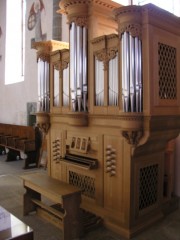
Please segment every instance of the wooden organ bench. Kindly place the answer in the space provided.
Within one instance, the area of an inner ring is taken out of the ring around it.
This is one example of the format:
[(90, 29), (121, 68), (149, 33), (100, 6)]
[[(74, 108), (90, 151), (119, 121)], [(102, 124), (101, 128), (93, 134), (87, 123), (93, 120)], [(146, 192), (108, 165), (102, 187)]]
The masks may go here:
[(32, 127), (30, 126), (26, 126), (7, 124), (0, 123), (0, 143), (1, 151), (7, 152), (7, 161), (11, 161), (16, 160), (17, 156), (20, 159), (22, 154), (25, 159), (25, 164), (24, 169), (34, 166), (32, 167), (37, 167), (38, 163), (39, 152), (40, 146), (38, 135), (38, 131)]
[[(83, 231), (81, 216), (82, 212), (80, 208), (81, 198), (81, 191), (77, 188), (73, 186), (58, 180), (54, 179), (50, 177), (45, 174), (39, 173), (34, 173), (32, 174), (27, 174), (22, 176), (23, 182), (26, 192), (24, 195), (24, 215), (27, 215), (31, 212), (36, 211), (39, 216), (49, 221), (61, 229), (63, 233), (63, 240), (70, 240), (74, 239), (79, 238)], [(49, 205), (49, 200), (52, 201), (53, 205)]]

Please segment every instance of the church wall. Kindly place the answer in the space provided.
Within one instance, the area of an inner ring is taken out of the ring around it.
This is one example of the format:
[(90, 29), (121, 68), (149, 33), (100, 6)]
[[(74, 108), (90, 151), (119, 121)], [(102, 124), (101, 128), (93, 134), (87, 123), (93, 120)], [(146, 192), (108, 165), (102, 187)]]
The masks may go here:
[[(28, 29), (28, 20), (31, 8), (33, 3), (37, 2), (37, 0), (28, 0), (26, 7), (25, 33), (25, 72), (24, 81), (19, 83), (4, 85), (5, 79), (5, 37), (6, 15), (5, 17), (6, 9), (6, 0), (0, 0), (0, 26), (2, 30), (2, 34), (0, 38), (0, 56), (2, 56), (0, 59), (0, 91), (4, 94), (0, 94), (1, 111), (0, 118), (0, 122), (5, 123), (16, 124), (27, 125), (27, 102), (37, 102), (38, 98), (37, 83), (37, 71), (36, 50), (31, 48), (31, 43), (35, 40), (36, 26), (31, 30)], [(44, 9), (41, 12), (41, 26), (42, 30), (43, 40), (48, 40), (52, 39), (53, 10), (53, 1), (43, 0)], [(62, 40), (68, 41), (68, 31), (65, 29), (62, 33)], [(63, 17), (62, 22), (66, 23), (65, 17)], [(9, 70), (11, 71), (10, 65)], [(12, 42), (13, 45), (13, 39)]]

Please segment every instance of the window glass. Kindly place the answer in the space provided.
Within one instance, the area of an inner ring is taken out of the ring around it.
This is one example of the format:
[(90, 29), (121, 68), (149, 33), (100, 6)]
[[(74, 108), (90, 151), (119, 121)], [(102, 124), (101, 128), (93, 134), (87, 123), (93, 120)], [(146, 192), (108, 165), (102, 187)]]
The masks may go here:
[(25, 4), (24, 0), (6, 0), (6, 39), (5, 60), (5, 84), (10, 84), (20, 82), (24, 80), (24, 46), (25, 40), (24, 42), (25, 37), (24, 33), (25, 25), (24, 18), (25, 8)]

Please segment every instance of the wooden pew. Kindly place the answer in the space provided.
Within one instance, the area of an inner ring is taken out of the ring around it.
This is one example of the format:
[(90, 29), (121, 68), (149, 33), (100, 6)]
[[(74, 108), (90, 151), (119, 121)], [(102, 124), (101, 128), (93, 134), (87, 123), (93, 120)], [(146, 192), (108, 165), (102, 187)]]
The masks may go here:
[(31, 126), (23, 126), (19, 125), (7, 124), (0, 123), (0, 146), (6, 150), (7, 154), (7, 160), (5, 161), (11, 161), (16, 160), (17, 156), (19, 159), (23, 155), (25, 159), (25, 164), (24, 168), (36, 167), (38, 166), (40, 149), (41, 145), (41, 134), (38, 128), (35, 128), (35, 129)]
[(0, 144), (5, 146), (7, 143), (7, 138), (10, 136), (12, 136), (12, 129), (11, 125), (7, 124), (0, 123), (1, 128), (0, 135)]
[[(83, 232), (82, 220), (81, 216), (83, 211), (80, 209), (81, 197), (81, 191), (77, 188), (73, 186), (50, 177), (45, 174), (39, 173), (34, 173), (32, 174), (28, 174), (20, 176), (23, 180), (23, 184), (27, 192), (24, 195), (24, 216), (31, 212), (36, 211), (38, 215), (47, 219), (52, 223), (59, 227), (63, 233), (63, 240), (68, 240), (79, 239)], [(54, 203), (53, 205), (49, 206), (45, 200), (43, 203), (43, 196)]]

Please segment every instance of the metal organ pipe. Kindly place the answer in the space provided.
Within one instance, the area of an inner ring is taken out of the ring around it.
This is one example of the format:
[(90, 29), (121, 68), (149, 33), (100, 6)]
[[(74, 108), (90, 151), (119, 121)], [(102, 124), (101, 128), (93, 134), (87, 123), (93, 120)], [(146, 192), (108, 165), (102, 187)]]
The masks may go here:
[(77, 99), (78, 107), (78, 111), (81, 111), (82, 92), (82, 84), (83, 78), (82, 71), (83, 55), (83, 50), (82, 45), (83, 47), (82, 36), (82, 27), (78, 26), (77, 27)]
[(139, 61), (138, 59), (139, 65), (139, 73), (138, 80), (139, 78), (138, 84), (139, 82), (138, 86), (139, 84), (139, 107), (138, 111), (141, 112), (142, 112), (143, 108), (142, 110), (142, 96), (143, 98), (142, 93), (142, 47), (141, 40), (139, 40), (138, 48), (139, 50)]
[(39, 111), (43, 111), (48, 112), (49, 110), (50, 101), (49, 96), (49, 63), (47, 62), (45, 62), (39, 58), (38, 61), (38, 102), (39, 108), (38, 106)]
[(41, 61), (42, 60), (38, 59), (38, 111), (41, 111)]
[(87, 56), (88, 58), (87, 53), (87, 28), (85, 27), (83, 27), (83, 55), (82, 57), (83, 61), (82, 59), (83, 63), (83, 107), (84, 111), (86, 111), (87, 99)]
[(70, 82), (71, 92), (72, 110), (75, 111), (76, 111), (76, 90), (77, 86), (76, 75), (76, 28), (77, 28), (74, 22), (72, 22), (70, 29)]
[(130, 106), (131, 112), (134, 112), (135, 109), (134, 108), (135, 100), (134, 102), (135, 92), (135, 65), (134, 67), (135, 60), (135, 56), (134, 56), (135, 54), (134, 49), (135, 51), (134, 39), (130, 34), (129, 36), (129, 48), (130, 64), (130, 85), (129, 83), (130, 87)]
[(69, 64), (67, 68), (63, 70), (63, 106), (69, 106)]
[(87, 28), (83, 26), (77, 26), (73, 21), (70, 28), (70, 84), (71, 92), (72, 110), (75, 111), (82, 111), (82, 110), (86, 111), (87, 93)]
[(43, 87), (43, 92), (44, 106), (44, 111), (46, 111), (47, 105), (47, 101), (46, 103), (47, 98), (46, 93), (47, 93), (47, 89), (46, 76), (47, 78), (46, 73), (46, 65), (44, 61), (43, 64), (44, 62), (43, 66), (44, 64), (43, 69), (43, 76), (44, 74), (43, 80), (43, 84), (44, 82)]
[(123, 57), (122, 62), (122, 74), (123, 72), (122, 81), (122, 88), (123, 106), (123, 110), (126, 112), (128, 112), (129, 100), (129, 33), (125, 32), (122, 37), (122, 52)]
[(47, 112), (49, 112), (50, 106), (50, 101), (49, 96), (50, 98), (49, 93), (49, 64), (48, 62), (44, 62), (44, 77), (45, 85), (44, 83), (45, 88), (44, 91), (45, 107), (44, 111)]
[(126, 112), (141, 112), (142, 110), (142, 64), (141, 60), (142, 56), (141, 49), (141, 39), (140, 41), (138, 37), (132, 37), (130, 33), (125, 31), (122, 35), (122, 42), (121, 40), (122, 48), (122, 93), (123, 111)]
[(54, 66), (54, 106), (58, 107), (59, 105), (59, 72)]
[(97, 106), (103, 106), (104, 104), (104, 77), (103, 62), (101, 61), (99, 61), (96, 57), (95, 62), (95, 93), (96, 101), (95, 99), (96, 105)]
[(135, 71), (136, 69), (135, 76), (135, 82), (136, 88), (135, 86), (136, 94), (136, 112), (141, 112), (142, 110), (142, 64), (141, 60), (142, 56), (141, 51), (141, 41), (137, 38), (139, 37), (135, 37), (135, 57), (136, 55), (135, 64)]
[(118, 88), (119, 90), (118, 83), (118, 57), (116, 54), (116, 57), (110, 60), (109, 63), (109, 105), (112, 106), (117, 106), (118, 104)]

